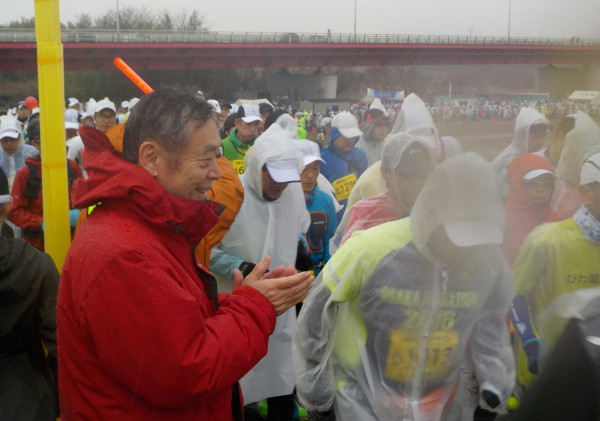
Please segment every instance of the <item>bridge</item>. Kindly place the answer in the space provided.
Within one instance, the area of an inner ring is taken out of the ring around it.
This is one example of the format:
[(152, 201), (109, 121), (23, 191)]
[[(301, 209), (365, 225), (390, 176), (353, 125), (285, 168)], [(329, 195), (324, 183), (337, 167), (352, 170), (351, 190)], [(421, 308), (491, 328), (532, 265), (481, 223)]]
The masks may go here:
[[(377, 34), (274, 33), (133, 31), (62, 30), (65, 71), (113, 70), (112, 59), (118, 55), (136, 70), (186, 70), (190, 69), (340, 67), (404, 65), (514, 64), (600, 65), (600, 40), (572, 38), (542, 38)], [(35, 35), (34, 30), (0, 29), (0, 70), (33, 72), (37, 71)]]

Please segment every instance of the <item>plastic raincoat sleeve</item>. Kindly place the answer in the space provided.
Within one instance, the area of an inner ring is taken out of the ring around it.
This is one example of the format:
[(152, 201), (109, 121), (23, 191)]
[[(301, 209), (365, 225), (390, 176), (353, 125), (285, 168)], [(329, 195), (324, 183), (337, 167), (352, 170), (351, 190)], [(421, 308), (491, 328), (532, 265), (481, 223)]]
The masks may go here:
[(500, 398), (502, 403), (506, 403), (514, 385), (515, 371), (515, 364), (506, 321), (506, 315), (510, 304), (514, 296), (513, 282), (508, 265), (499, 255), (501, 269), (492, 291), (472, 332), (470, 345), (475, 368), (481, 390), (489, 390), (497, 394)]
[[(212, 249), (211, 253), (210, 262), (210, 268), (211, 272), (225, 279), (233, 279), (233, 274), (234, 270), (239, 268), (239, 267), (243, 262), (243, 260), (235, 256), (223, 251), (217, 246)], [(253, 263), (258, 263), (256, 262), (250, 262)]]
[[(273, 332), (276, 320), (275, 311), (264, 296), (251, 287), (238, 287), (213, 315), (207, 315), (193, 295), (179, 285), (168, 268), (161, 261), (153, 261), (133, 250), (115, 258), (98, 276), (97, 280), (86, 293), (81, 305), (80, 325), (94, 339), (97, 354), (106, 371), (126, 388), (153, 406), (168, 408), (180, 408), (194, 404), (199, 398), (208, 399), (214, 391), (231, 387), (266, 354), (269, 335)], [(124, 273), (133, 275), (124, 282)]]

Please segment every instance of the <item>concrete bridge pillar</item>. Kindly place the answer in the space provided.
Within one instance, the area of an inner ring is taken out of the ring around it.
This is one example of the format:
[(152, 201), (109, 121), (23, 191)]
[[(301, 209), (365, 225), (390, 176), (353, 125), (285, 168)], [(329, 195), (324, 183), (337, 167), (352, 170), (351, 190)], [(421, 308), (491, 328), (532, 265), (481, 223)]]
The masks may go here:
[(567, 98), (574, 90), (589, 90), (600, 91), (600, 68), (586, 65), (578, 67), (558, 67), (550, 65), (536, 68), (535, 83), (536, 92), (549, 92), (551, 98), (556, 99)]

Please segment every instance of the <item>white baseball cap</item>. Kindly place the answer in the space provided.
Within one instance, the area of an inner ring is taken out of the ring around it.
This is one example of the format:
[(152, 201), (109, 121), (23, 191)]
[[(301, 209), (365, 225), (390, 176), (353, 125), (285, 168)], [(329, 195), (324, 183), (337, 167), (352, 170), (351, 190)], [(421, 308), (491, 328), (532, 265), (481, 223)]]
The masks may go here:
[(116, 109), (115, 104), (111, 101), (107, 99), (102, 99), (96, 103), (95, 109), (95, 113), (97, 113), (105, 109), (109, 109), (116, 113)]
[(213, 99), (208, 99), (207, 102), (215, 112), (220, 113), (220, 106), (218, 101)]
[(536, 169), (530, 171), (526, 173), (523, 177), (524, 180), (527, 181), (531, 180), (545, 174), (550, 174), (555, 177), (556, 177), (555, 173), (550, 170), (546, 169)]
[(359, 129), (359, 125), (358, 121), (352, 113), (346, 111), (338, 113), (332, 120), (331, 123), (331, 127), (338, 129), (343, 136), (347, 138), (353, 138), (363, 135), (362, 131)]
[(129, 108), (130, 104), (130, 102), (126, 100), (125, 100), (121, 102), (121, 107), (124, 108)]
[(1, 132), (0, 133), (0, 139), (8, 137), (9, 138), (16, 139), (20, 138), (20, 134), (17, 130), (9, 128)]
[(68, 106), (74, 106), (80, 103), (78, 99), (74, 97), (70, 97), (69, 99), (68, 97)]
[(73, 109), (68, 109), (66, 110), (65, 111), (65, 128), (68, 129), (78, 129), (79, 127), (79, 121), (78, 123), (79, 114), (77, 110)]
[(283, 160), (278, 160), (274, 161), (266, 162), (266, 167), (270, 176), (275, 182), (279, 183), (283, 183), (296, 182), (300, 181), (300, 175), (298, 170), (297, 161), (294, 159), (285, 159)]
[(256, 104), (243, 104), (238, 107), (237, 113), (237, 118), (241, 118), (245, 123), (250, 123), (261, 120), (259, 109), (259, 106)]
[(321, 157), (320, 151), (319, 147), (317, 143), (312, 141), (303, 139), (303, 140), (294, 141), (294, 146), (302, 152), (303, 156), (303, 161), (304, 167), (316, 161), (320, 161), (326, 163)]

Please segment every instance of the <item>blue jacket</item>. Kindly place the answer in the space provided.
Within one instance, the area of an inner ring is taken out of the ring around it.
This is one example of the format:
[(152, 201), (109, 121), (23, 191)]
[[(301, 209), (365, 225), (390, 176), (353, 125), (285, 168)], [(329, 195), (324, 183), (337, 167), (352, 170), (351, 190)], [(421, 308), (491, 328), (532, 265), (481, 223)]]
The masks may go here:
[(304, 194), (308, 211), (309, 211), (311, 219), (311, 223), (307, 232), (304, 236), (312, 262), (315, 275), (318, 275), (331, 256), (329, 250), (329, 242), (336, 230), (337, 226), (337, 218), (334, 204), (330, 196), (318, 187), (315, 187), (312, 191)]
[(354, 146), (349, 152), (345, 152), (337, 148), (333, 145), (333, 136), (327, 147), (322, 150), (321, 155), (327, 164), (321, 164), (321, 172), (332, 184), (336, 193), (336, 198), (340, 204), (345, 207), (337, 213), (338, 224), (340, 222), (346, 207), (348, 197), (356, 181), (368, 166), (368, 161), (364, 152)]

